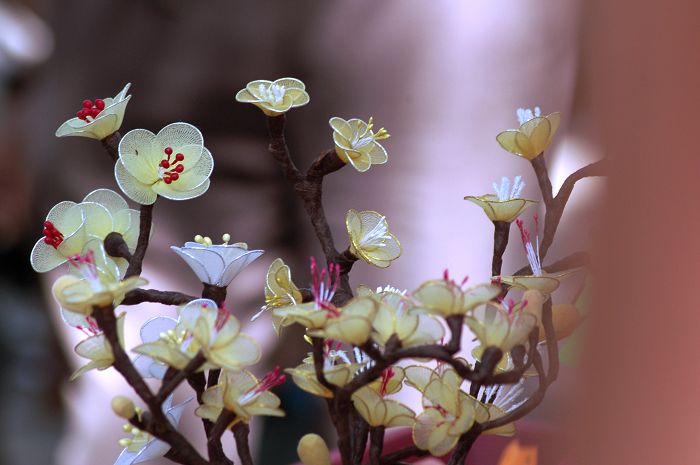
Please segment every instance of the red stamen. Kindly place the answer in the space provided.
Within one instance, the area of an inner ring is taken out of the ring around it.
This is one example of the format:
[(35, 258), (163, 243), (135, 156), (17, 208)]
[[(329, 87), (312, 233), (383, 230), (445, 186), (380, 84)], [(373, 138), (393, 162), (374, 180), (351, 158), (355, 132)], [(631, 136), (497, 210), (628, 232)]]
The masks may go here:
[(101, 99), (96, 99), (94, 103), (95, 107), (99, 110), (101, 111), (102, 110), (105, 108), (105, 104), (103, 100)]
[(380, 396), (382, 396), (386, 395), (389, 380), (395, 375), (395, 373), (391, 367), (388, 368), (382, 372), (382, 379), (379, 392)]
[(173, 150), (171, 147), (166, 147), (164, 151), (165, 154), (169, 156), (172, 154)]
[(179, 176), (177, 172), (169, 174), (172, 181), (175, 181), (179, 179)]
[(182, 153), (177, 153), (175, 157), (176, 160), (179, 161), (183, 161), (185, 157), (184, 156)]
[(45, 221), (44, 224), (43, 234), (44, 236), (44, 242), (53, 247), (56, 248), (63, 242), (64, 238), (63, 234), (59, 230), (55, 228), (54, 224), (50, 221)]
[(160, 163), (160, 166), (166, 169), (170, 167), (170, 162), (169, 164), (168, 160), (162, 159)]
[(169, 176), (165, 176), (163, 179), (163, 181), (167, 184), (171, 184), (172, 180)]
[(182, 173), (184, 170), (184, 166), (180, 164), (179, 164), (175, 166), (174, 170), (178, 173)]
[(90, 109), (93, 107), (93, 102), (90, 100), (87, 99), (82, 102), (82, 104), (83, 108)]

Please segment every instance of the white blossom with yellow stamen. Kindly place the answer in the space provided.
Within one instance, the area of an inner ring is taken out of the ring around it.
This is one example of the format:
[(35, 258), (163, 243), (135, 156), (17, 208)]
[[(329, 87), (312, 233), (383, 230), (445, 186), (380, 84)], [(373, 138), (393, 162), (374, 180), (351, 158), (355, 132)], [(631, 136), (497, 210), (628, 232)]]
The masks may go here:
[(377, 141), (389, 138), (390, 134), (383, 128), (379, 129), (375, 134), (373, 130), (374, 125), (372, 116), (367, 122), (354, 118), (347, 121), (338, 117), (333, 117), (328, 121), (333, 131), (333, 137), (337, 155), (344, 163), (350, 163), (358, 172), (365, 172), (373, 165), (386, 163), (388, 159), (387, 153), (383, 146)]

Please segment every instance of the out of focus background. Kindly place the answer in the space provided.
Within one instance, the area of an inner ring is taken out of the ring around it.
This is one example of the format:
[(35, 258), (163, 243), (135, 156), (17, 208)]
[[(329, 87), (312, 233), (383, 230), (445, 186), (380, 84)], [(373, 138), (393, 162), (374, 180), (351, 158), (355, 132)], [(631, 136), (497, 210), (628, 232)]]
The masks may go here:
[[(589, 179), (578, 184), (547, 261), (596, 245), (594, 263), (602, 289), (579, 336), (562, 349), (567, 358), (560, 377), (543, 404), (522, 425), (526, 438), (540, 447), (540, 465), (700, 463), (700, 453), (681, 442), (692, 428), (674, 428), (687, 412), (698, 412), (695, 380), (671, 369), (696, 370), (693, 363), (679, 361), (697, 353), (696, 318), (687, 324), (695, 300), (681, 293), (692, 288), (696, 251), (695, 173), (700, 173), (694, 140), (698, 104), (700, 17), (697, 4), (682, 1), (657, 10), (651, 2), (561, 0), (438, 0), (238, 1), (141, 0), (132, 2), (69, 0), (0, 0), (0, 432), (0, 465), (59, 465), (108, 464), (119, 454), (120, 422), (108, 409), (111, 396), (130, 390), (112, 370), (89, 374), (69, 384), (66, 376), (81, 362), (71, 349), (82, 336), (62, 325), (47, 290), (56, 275), (35, 275), (29, 264), (29, 251), (41, 232), (45, 213), (60, 200), (78, 201), (95, 188), (116, 188), (112, 164), (98, 142), (80, 138), (57, 139), (52, 134), (87, 99), (113, 96), (129, 81), (132, 95), (121, 132), (140, 127), (156, 132), (170, 122), (183, 121), (199, 126), (216, 161), (209, 193), (188, 202), (159, 201), (155, 208), (155, 233), (143, 270), (153, 287), (198, 294), (200, 283), (169, 248), (202, 233), (216, 239), (224, 233), (267, 252), (231, 284), (227, 305), (244, 322), (263, 304), (263, 277), (271, 261), (280, 256), (292, 267), (295, 282), (303, 286), (308, 280), (308, 256), (321, 256), (308, 221), (266, 151), (265, 121), (259, 109), (234, 102), (234, 93), (251, 80), (292, 76), (305, 81), (312, 103), (288, 114), (288, 142), (294, 158), (303, 166), (332, 145), (329, 117), (373, 119), (393, 135), (386, 143), (390, 162), (362, 174), (347, 168), (326, 179), (325, 205), (338, 242), (343, 243), (345, 212), (350, 208), (381, 211), (402, 243), (405, 253), (386, 271), (358, 262), (351, 276), (351, 283), (412, 289), (446, 269), (477, 282), (489, 278), (493, 228), (481, 210), (462, 199), (466, 195), (486, 193), (500, 176), (524, 176), (526, 197), (539, 198), (530, 164), (501, 150), (494, 138), (499, 131), (517, 126), (515, 108), (541, 106), (544, 113), (560, 110), (563, 122), (547, 160), (556, 190), (569, 172), (604, 155), (614, 160), (612, 183)], [(331, 440), (322, 403), (287, 383), (279, 389), (288, 418), (256, 421), (253, 444), (259, 464), (282, 465), (296, 461), (295, 448), (299, 436), (314, 430)], [(265, 359), (255, 371), (297, 365), (307, 350), (295, 329), (275, 337), (268, 319), (262, 318), (244, 328), (264, 343)], [(175, 310), (146, 305), (129, 309), (126, 345), (137, 344), (136, 329), (148, 318)], [(503, 265), (506, 272), (520, 268), (525, 262), (515, 231)], [(203, 440), (197, 420), (190, 418), (183, 426), (195, 440)], [(554, 296), (560, 301), (572, 300), (576, 287)], [(495, 458), (483, 458), (478, 465), (495, 465)], [(578, 354), (590, 354), (581, 369)]]

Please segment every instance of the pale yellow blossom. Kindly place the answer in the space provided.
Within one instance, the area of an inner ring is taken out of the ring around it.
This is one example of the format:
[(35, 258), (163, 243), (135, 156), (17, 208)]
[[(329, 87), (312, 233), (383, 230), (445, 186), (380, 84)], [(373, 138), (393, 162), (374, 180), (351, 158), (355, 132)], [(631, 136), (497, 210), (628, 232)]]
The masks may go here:
[(546, 116), (540, 116), (539, 108), (535, 107), (534, 111), (523, 109), (518, 109), (518, 116), (520, 123), (519, 129), (508, 130), (498, 134), (497, 140), (504, 149), (514, 154), (530, 160), (534, 159), (546, 150), (550, 144), (559, 126), (560, 120), (560, 115), (557, 111)]
[[(265, 311), (296, 305), (302, 303), (302, 294), (292, 280), (290, 267), (280, 258), (278, 258), (273, 261), (268, 270), (266, 275), (265, 294), (265, 304), (257, 314), (253, 318), (253, 320), (257, 319)], [(278, 333), (281, 326), (282, 317), (273, 314), (272, 318), (273, 327)]]
[(210, 183), (209, 179), (214, 165), (211, 153), (203, 146), (203, 137), (198, 128), (186, 123), (173, 123), (163, 128), (157, 135), (145, 129), (136, 129), (128, 132), (121, 140), (119, 146), (119, 158), (115, 165), (115, 175), (118, 185), (125, 194), (137, 203), (146, 205), (155, 203), (158, 195), (173, 200), (186, 200), (200, 196), (208, 190)]
[(512, 222), (528, 207), (537, 203), (536, 201), (525, 199), (520, 196), (525, 185), (520, 176), (516, 176), (513, 181), (512, 186), (508, 177), (503, 177), (500, 184), (493, 182), (495, 194), (486, 194), (482, 196), (467, 196), (463, 198), (472, 202), (481, 207), (491, 221)]
[(275, 117), (287, 112), (289, 109), (306, 105), (310, 99), (303, 82), (294, 78), (281, 78), (274, 81), (258, 80), (249, 82), (244, 89), (240, 90), (235, 97), (238, 102), (246, 103), (250, 103), (258, 107), (268, 116)]
[(500, 287), (492, 284), (482, 284), (469, 288), (464, 288), (446, 276), (444, 279), (426, 281), (411, 295), (417, 302), (417, 306), (423, 311), (445, 317), (456, 315), (464, 315), (477, 306), (490, 301), (500, 294)]
[[(363, 363), (353, 363), (342, 350), (330, 350), (327, 346), (324, 352), (323, 369), (324, 376), (328, 383), (339, 387), (343, 387), (353, 379), (355, 375), (364, 365)], [(332, 398), (333, 394), (331, 390), (322, 385), (317, 378), (313, 358), (310, 354), (301, 364), (294, 368), (285, 369), (285, 372), (292, 375), (292, 379), (297, 386), (303, 390), (312, 394), (323, 397)]]
[(129, 82), (114, 98), (96, 99), (94, 102), (87, 100), (83, 102), (83, 107), (75, 117), (63, 123), (56, 132), (56, 137), (73, 136), (78, 136), (101, 140), (119, 130), (121, 126), (126, 108), (131, 96), (126, 95), (131, 84)]
[(501, 305), (496, 303), (488, 303), (478, 307), (470, 314), (466, 316), (465, 322), (478, 339), (482, 349), (489, 347), (498, 347), (505, 353), (510, 351), (515, 346), (525, 344), (530, 333), (537, 323), (537, 318), (532, 314), (524, 312), (520, 303), (509, 308), (505, 308)]
[[(104, 333), (98, 332), (77, 344), (74, 350), (80, 356), (91, 361), (77, 369), (70, 377), (71, 381), (77, 378), (86, 372), (93, 369), (103, 370), (111, 366), (114, 362), (114, 356), (112, 348)], [(125, 313), (121, 313), (116, 319), (118, 339), (122, 347), (124, 343), (124, 323)]]
[(389, 138), (390, 134), (383, 128), (379, 129), (375, 134), (373, 130), (373, 117), (367, 123), (359, 119), (351, 119), (347, 121), (338, 117), (333, 117), (328, 121), (333, 131), (333, 137), (337, 155), (344, 163), (350, 163), (358, 172), (365, 172), (373, 165), (386, 163), (388, 159), (387, 153), (383, 146), (377, 141)]
[(386, 217), (374, 211), (357, 211), (352, 209), (347, 212), (346, 219), (346, 228), (349, 235), (350, 245), (349, 250), (352, 254), (370, 264), (382, 268), (386, 268), (401, 255), (402, 250), (398, 239), (390, 232)]

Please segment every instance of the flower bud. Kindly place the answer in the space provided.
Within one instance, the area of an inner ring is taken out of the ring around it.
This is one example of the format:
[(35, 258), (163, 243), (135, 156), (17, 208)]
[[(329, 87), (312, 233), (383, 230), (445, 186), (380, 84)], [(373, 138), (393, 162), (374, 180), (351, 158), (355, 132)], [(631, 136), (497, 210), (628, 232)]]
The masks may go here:
[(117, 396), (112, 399), (111, 405), (112, 409), (116, 415), (120, 417), (128, 420), (134, 417), (136, 413), (134, 403), (128, 397), (122, 396)]
[(330, 456), (328, 448), (324, 440), (318, 434), (305, 434), (300, 440), (298, 444), (297, 451), (299, 458), (304, 465), (331, 465)]
[[(571, 335), (581, 322), (582, 322), (583, 318), (573, 304), (559, 304), (553, 305), (552, 314), (553, 324), (557, 340), (561, 340)], [(545, 334), (544, 329), (540, 326), (540, 333), (539, 337), (541, 342), (545, 340)]]

